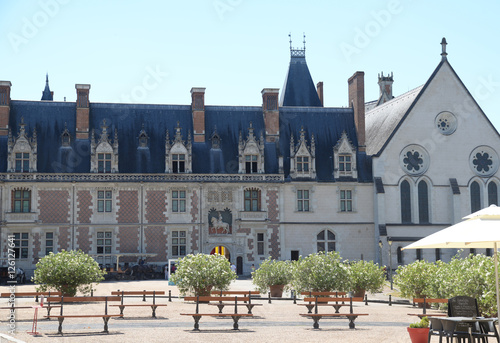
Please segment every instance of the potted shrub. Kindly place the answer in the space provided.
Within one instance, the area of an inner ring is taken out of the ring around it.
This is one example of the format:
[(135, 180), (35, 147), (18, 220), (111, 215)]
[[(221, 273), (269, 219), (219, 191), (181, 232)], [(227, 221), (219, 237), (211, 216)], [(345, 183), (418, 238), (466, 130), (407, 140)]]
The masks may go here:
[(309, 255), (304, 258), (301, 257), (295, 264), (293, 276), (293, 288), (299, 293), (305, 291), (350, 291), (349, 268), (346, 264), (342, 262), (338, 252), (333, 251), (331, 252), (321, 252)]
[(181, 294), (185, 295), (189, 292), (202, 296), (209, 295), (211, 290), (227, 290), (233, 280), (237, 278), (236, 272), (232, 271), (230, 263), (224, 256), (216, 254), (212, 255), (202, 254), (198, 254), (194, 255), (190, 254), (176, 262), (176, 272), (171, 277), (171, 281), (176, 284)]
[(40, 259), (36, 266), (32, 280), (37, 285), (36, 290), (40, 292), (47, 291), (54, 289), (61, 292), (65, 296), (75, 296), (78, 290), (84, 294), (90, 293), (93, 287), (93, 283), (98, 283), (103, 280), (106, 272), (101, 270), (97, 262), (89, 255), (80, 250), (76, 251), (75, 250), (67, 251), (63, 250), (55, 254), (52, 252)]
[(367, 262), (362, 260), (356, 262), (349, 265), (350, 272), (351, 288), (353, 292), (353, 296), (358, 297), (364, 297), (365, 291), (373, 293), (380, 292), (385, 281), (384, 274), (384, 269), (371, 261)]
[(271, 291), (271, 296), (276, 297), (281, 297), (284, 290), (288, 289), (291, 282), (293, 273), (292, 272), (293, 264), (289, 261), (282, 261), (274, 260), (270, 257), (261, 264), (259, 268), (252, 272), (252, 283), (256, 286), (258, 291), (265, 294), (267, 291)]
[(410, 327), (406, 328), (409, 333), (410, 337), (412, 343), (424, 343), (428, 342), (429, 328), (429, 321), (427, 317), (423, 317), (419, 322), (410, 324)]

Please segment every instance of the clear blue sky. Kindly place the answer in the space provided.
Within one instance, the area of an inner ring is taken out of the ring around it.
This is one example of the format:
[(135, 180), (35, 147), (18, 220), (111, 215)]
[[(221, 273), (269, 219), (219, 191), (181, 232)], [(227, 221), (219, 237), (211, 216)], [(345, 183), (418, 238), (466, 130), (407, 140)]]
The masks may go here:
[(261, 105), (261, 89), (266, 88), (282, 88), (289, 61), (288, 33), (292, 34), (293, 46), (302, 47), (302, 33), (306, 33), (306, 58), (314, 82), (324, 81), (325, 107), (347, 106), (347, 80), (357, 69), (365, 72), (366, 101), (378, 98), (377, 73), (394, 73), (394, 95), (398, 95), (425, 83), (441, 59), (441, 39), (446, 36), (449, 61), (491, 121), (500, 130), (499, 96), (500, 92), (500, 49), (498, 44), (500, 3), (496, 1), (421, 1), (411, 0), (372, 1), (236, 0), (147, 1), (108, 0), (104, 1), (48, 0), (32, 1), (0, 1), (0, 80), (12, 81), (12, 99), (40, 100), (47, 71), (55, 101), (76, 101), (75, 83), (91, 83), (90, 98), (91, 102), (126, 102), (172, 104), (190, 104), (190, 88), (206, 87), (206, 105)]

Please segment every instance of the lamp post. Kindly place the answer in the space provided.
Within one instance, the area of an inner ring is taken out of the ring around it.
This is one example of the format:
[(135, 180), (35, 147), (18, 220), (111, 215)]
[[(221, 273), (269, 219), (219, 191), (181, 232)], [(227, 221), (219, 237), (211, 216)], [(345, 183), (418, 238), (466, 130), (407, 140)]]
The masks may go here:
[(389, 268), (390, 282), (391, 290), (393, 290), (393, 285), (392, 268), (392, 244), (393, 242), (391, 237), (388, 237), (387, 240), (389, 247)]

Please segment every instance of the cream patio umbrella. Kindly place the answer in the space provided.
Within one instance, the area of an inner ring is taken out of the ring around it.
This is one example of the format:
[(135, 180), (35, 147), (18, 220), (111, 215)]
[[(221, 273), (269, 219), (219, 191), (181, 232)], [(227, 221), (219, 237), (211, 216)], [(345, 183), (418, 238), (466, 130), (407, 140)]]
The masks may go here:
[(499, 316), (500, 314), (500, 302), (499, 287), (497, 247), (500, 242), (500, 206), (492, 205), (488, 207), (473, 213), (463, 218), (463, 221), (421, 239), (403, 248), (403, 250), (408, 249), (448, 248), (490, 248), (494, 249), (494, 259), (495, 269), (496, 286), (497, 308)]

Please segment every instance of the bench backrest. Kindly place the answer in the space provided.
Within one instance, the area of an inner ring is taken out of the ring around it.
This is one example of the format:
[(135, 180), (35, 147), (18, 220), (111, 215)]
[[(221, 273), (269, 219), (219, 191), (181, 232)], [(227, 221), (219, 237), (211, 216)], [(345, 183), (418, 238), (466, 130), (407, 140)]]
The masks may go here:
[(92, 296), (90, 297), (47, 297), (45, 300), (49, 302), (61, 302), (61, 299), (64, 303), (77, 302), (91, 302), (112, 301), (121, 301), (121, 297), (117, 296)]
[(413, 302), (416, 303), (448, 303), (448, 299), (432, 298), (413, 298)]
[(0, 297), (10, 297), (13, 295), (16, 297), (25, 297), (42, 296), (40, 295), (49, 296), (61, 296), (62, 292), (52, 291), (50, 292), (22, 292), (6, 293), (2, 293), (1, 292)]
[(165, 291), (112, 291), (111, 294), (114, 295), (157, 295), (164, 295), (165, 293)]
[(349, 301), (352, 299), (353, 302), (362, 302), (365, 300), (361, 297), (342, 297), (338, 298), (328, 297), (305, 297), (303, 300), (307, 302), (314, 302), (317, 300), (318, 303), (340, 302), (344, 302)]
[(211, 294), (215, 294), (215, 295), (219, 294), (226, 295), (247, 295), (251, 294), (252, 295), (258, 295), (261, 293), (258, 291), (211, 291)]
[(249, 297), (234, 297), (222, 296), (224, 297), (216, 296), (203, 296), (195, 297), (197, 296), (193, 296), (191, 297), (184, 297), (185, 302), (186, 301), (196, 301), (198, 300), (202, 302), (212, 302), (217, 301), (215, 302), (230, 301), (245, 301), (243, 302), (249, 301)]
[(328, 291), (311, 291), (307, 292), (301, 292), (301, 295), (310, 296), (332, 296), (339, 297), (347, 295), (347, 293), (346, 292)]

